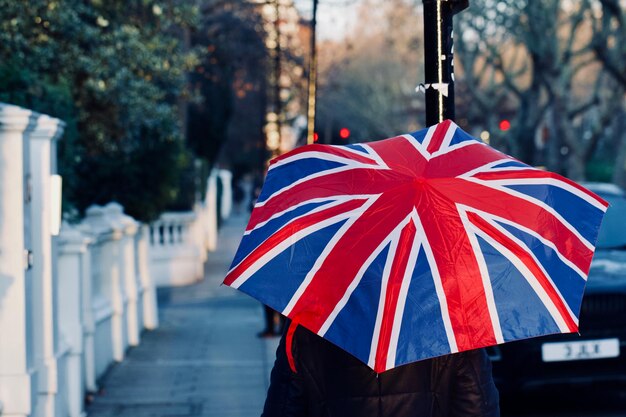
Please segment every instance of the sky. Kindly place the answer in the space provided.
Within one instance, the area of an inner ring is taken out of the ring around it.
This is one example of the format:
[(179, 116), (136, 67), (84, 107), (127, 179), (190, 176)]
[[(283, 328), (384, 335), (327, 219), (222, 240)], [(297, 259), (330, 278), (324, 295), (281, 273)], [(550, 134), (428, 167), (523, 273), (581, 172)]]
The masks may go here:
[[(318, 39), (323, 40), (329, 39), (334, 40), (338, 40), (344, 38), (350, 31), (351, 27), (356, 24), (358, 8), (361, 0), (319, 0), (318, 6), (317, 21)], [(295, 4), (305, 18), (311, 18), (313, 0), (294, 0)]]

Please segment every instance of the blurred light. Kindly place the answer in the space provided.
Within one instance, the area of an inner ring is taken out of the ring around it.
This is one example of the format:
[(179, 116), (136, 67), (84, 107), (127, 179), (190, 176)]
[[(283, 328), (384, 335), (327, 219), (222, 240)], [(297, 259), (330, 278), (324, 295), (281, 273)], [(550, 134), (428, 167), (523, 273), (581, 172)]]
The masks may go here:
[(504, 119), (500, 121), (499, 126), (500, 130), (504, 131), (508, 131), (510, 129), (511, 125), (509, 120), (505, 119)]
[(278, 149), (280, 146), (280, 135), (278, 131), (276, 130), (272, 130), (267, 133), (267, 142), (266, 144), (268, 149), (273, 151)]
[(489, 132), (485, 130), (480, 133), (480, 139), (484, 141), (485, 143), (489, 143), (490, 135), (490, 133)]
[(316, 143), (318, 142), (319, 138), (319, 134), (316, 132), (314, 132), (313, 137), (313, 142)]
[(98, 26), (105, 27), (109, 26), (109, 21), (103, 17), (102, 16), (98, 16), (96, 20), (96, 22)]
[(62, 218), (62, 177), (59, 175), (51, 175), (50, 182), (51, 191), (50, 198), (51, 209), (50, 212), (51, 217), (50, 220), (50, 231), (51, 235), (56, 236), (59, 234), (61, 226)]
[(346, 128), (341, 128), (339, 132), (339, 134), (340, 138), (345, 139), (347, 139), (350, 135), (350, 130)]

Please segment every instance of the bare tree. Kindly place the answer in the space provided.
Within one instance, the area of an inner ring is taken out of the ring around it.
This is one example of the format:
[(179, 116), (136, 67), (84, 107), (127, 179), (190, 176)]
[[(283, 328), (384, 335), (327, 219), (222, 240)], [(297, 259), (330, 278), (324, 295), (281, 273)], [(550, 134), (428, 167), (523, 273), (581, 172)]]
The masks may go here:
[[(482, 109), (497, 111), (502, 100), (502, 93), (506, 96), (505, 102), (514, 102), (515, 110), (511, 129), (506, 135), (506, 140), (513, 154), (529, 164), (543, 164), (576, 180), (584, 179), (586, 165), (593, 157), (600, 141), (605, 137), (596, 127), (605, 122), (615, 110), (616, 102), (614, 89), (609, 88), (603, 68), (598, 62), (593, 50), (592, 17), (593, 10), (586, 1), (525, 0), (513, 3), (495, 0), (477, 0), (460, 22), (461, 34), (459, 55), (469, 54), (461, 58), (466, 89), (473, 102), (484, 104)], [(485, 83), (485, 74), (491, 74), (489, 83)]]
[(367, 1), (361, 6), (359, 24), (347, 38), (340, 42), (326, 42), (320, 49), (320, 82), (318, 106), (318, 124), (322, 136), (331, 136), (338, 126), (347, 126), (353, 133), (353, 138), (360, 141), (385, 138), (398, 133), (416, 130), (423, 125), (423, 99), (414, 90), (423, 77), (423, 61), (421, 15), (414, 1), (402, 0), (382, 1)]
[(589, 7), (592, 11), (591, 15), (593, 28), (592, 47), (596, 57), (602, 64), (605, 70), (615, 81), (612, 97), (614, 104), (612, 114), (596, 126), (596, 131), (603, 131), (608, 130), (611, 135), (616, 158), (613, 174), (613, 182), (626, 188), (626, 131), (623, 119), (626, 113), (624, 99), (624, 92), (626, 88), (626, 11), (622, 3), (618, 0), (589, 0)]

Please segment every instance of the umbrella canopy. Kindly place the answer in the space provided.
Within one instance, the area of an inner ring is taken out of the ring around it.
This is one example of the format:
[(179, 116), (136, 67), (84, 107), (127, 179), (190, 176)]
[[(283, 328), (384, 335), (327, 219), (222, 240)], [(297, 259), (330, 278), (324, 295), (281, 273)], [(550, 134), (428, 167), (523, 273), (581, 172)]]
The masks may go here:
[(417, 132), (375, 142), (343, 146), (308, 145), (274, 159), (225, 283), (254, 297), (359, 358), (378, 373), (409, 362), (536, 336), (577, 331), (581, 301), (601, 221), (608, 203), (585, 188), (561, 176), (529, 166), (486, 145), (448, 121)]

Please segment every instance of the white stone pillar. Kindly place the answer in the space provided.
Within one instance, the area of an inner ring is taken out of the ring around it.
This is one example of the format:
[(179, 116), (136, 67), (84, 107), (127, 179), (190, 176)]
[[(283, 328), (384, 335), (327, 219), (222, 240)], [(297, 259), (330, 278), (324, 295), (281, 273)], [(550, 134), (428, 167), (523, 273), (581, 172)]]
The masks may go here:
[(138, 228), (138, 224), (134, 219), (129, 216), (124, 214), (122, 205), (112, 202), (105, 206), (108, 217), (119, 224), (123, 233), (122, 237), (119, 243), (120, 247), (119, 267), (121, 274), (121, 279), (125, 296), (125, 304), (127, 337), (128, 345), (133, 346), (138, 345), (141, 331), (139, 304), (139, 290), (140, 284), (137, 280), (135, 264), (135, 246), (134, 241)]
[(136, 252), (137, 272), (139, 280), (143, 289), (142, 296), (143, 322), (144, 327), (151, 330), (157, 328), (159, 324), (156, 290), (150, 271), (149, 264), (150, 257), (149, 252), (150, 248), (149, 241), (150, 226), (144, 224), (140, 228), (136, 236)]
[(66, 364), (67, 385), (65, 389), (67, 408), (70, 417), (79, 417), (83, 415), (83, 409), (85, 389), (85, 372), (83, 366), (85, 362), (83, 355), (84, 351), (84, 298), (90, 295), (84, 293), (84, 274), (89, 271), (85, 267), (85, 262), (88, 262), (87, 250), (90, 239), (75, 228), (64, 223), (59, 239), (58, 264), (59, 312), (58, 317), (60, 336), (69, 346), (69, 352)]
[(182, 229), (182, 237), (181, 248), (187, 252), (191, 258), (193, 271), (191, 273), (195, 281), (201, 280), (204, 276), (204, 264), (206, 251), (201, 243), (198, 241), (195, 229), (199, 226), (201, 227), (201, 219), (195, 211), (185, 213), (181, 213), (180, 219), (178, 224)]
[(216, 170), (212, 170), (211, 174), (208, 179), (206, 197), (207, 218), (206, 227), (206, 249), (210, 251), (215, 251), (217, 248), (218, 222), (217, 203), (218, 205), (217, 196), (217, 175)]
[(29, 125), (32, 112), (15, 106), (0, 104), (0, 337), (2, 341), (0, 345), (0, 402), (3, 416), (19, 417), (30, 415), (35, 399), (32, 392), (31, 369), (33, 364), (32, 345), (30, 338), (30, 303), (29, 296), (31, 283), (26, 279), (25, 266), (24, 210), (27, 184), (24, 180), (24, 143), (23, 134)]
[(83, 338), (83, 366), (84, 388), (86, 392), (93, 393), (97, 391), (97, 380), (95, 360), (95, 344), (94, 340), (95, 334), (95, 324), (93, 304), (93, 282), (92, 260), (93, 238), (91, 235), (86, 235), (90, 244), (85, 252), (81, 254), (81, 284), (82, 296), (81, 304), (82, 314)]
[(32, 187), (31, 220), (33, 262), (32, 270), (33, 284), (33, 314), (35, 357), (35, 366), (39, 374), (37, 409), (35, 414), (39, 416), (55, 416), (55, 398), (58, 391), (57, 374), (57, 351), (58, 323), (55, 305), (57, 298), (53, 269), (53, 250), (51, 230), (51, 216), (53, 211), (51, 205), (51, 177), (54, 164), (56, 168), (56, 155), (51, 152), (57, 148), (51, 143), (58, 139), (63, 131), (64, 123), (57, 119), (41, 114), (36, 120), (32, 130), (28, 133)]
[(220, 204), (222, 219), (228, 219), (231, 214), (233, 201), (232, 182), (232, 173), (225, 169), (219, 169), (218, 174), (222, 183), (222, 192)]
[(109, 217), (105, 208), (100, 206), (91, 206), (87, 210), (83, 224), (90, 229), (94, 239), (94, 245), (92, 255), (92, 290), (95, 330), (94, 339), (95, 347), (96, 377), (98, 377), (105, 371), (111, 360), (119, 361), (123, 360), (126, 348), (128, 346), (126, 313), (125, 309), (126, 301), (126, 295), (124, 289), (122, 272), (119, 260), (121, 256), (120, 241), (123, 236), (122, 226), (116, 221)]
[(205, 213), (201, 204), (197, 203), (194, 206), (193, 210), (195, 217), (190, 227), (189, 234), (192, 242), (199, 252), (200, 256), (200, 261), (202, 268), (201, 276), (204, 272), (204, 268), (203, 266), (207, 259), (207, 250), (204, 244), (204, 234), (206, 218)]
[[(110, 304), (106, 301), (102, 295), (98, 299), (95, 295), (97, 285), (93, 282), (95, 277), (100, 276), (92, 268), (93, 259), (98, 258), (101, 251), (101, 242), (96, 241), (96, 235), (91, 227), (84, 223), (76, 226), (76, 230), (80, 232), (88, 242), (85, 252), (80, 254), (81, 262), (80, 261), (81, 270), (80, 274), (81, 280), (80, 284), (82, 297), (81, 302), (82, 331), (83, 339), (83, 378), (84, 390), (89, 393), (93, 393), (97, 391), (96, 353), (95, 343), (96, 321), (96, 306), (105, 304), (105, 309), (111, 311)], [(109, 337), (108, 350), (112, 351), (109, 330)], [(70, 227), (64, 224), (64, 228)], [(92, 256), (93, 252), (97, 256)]]

